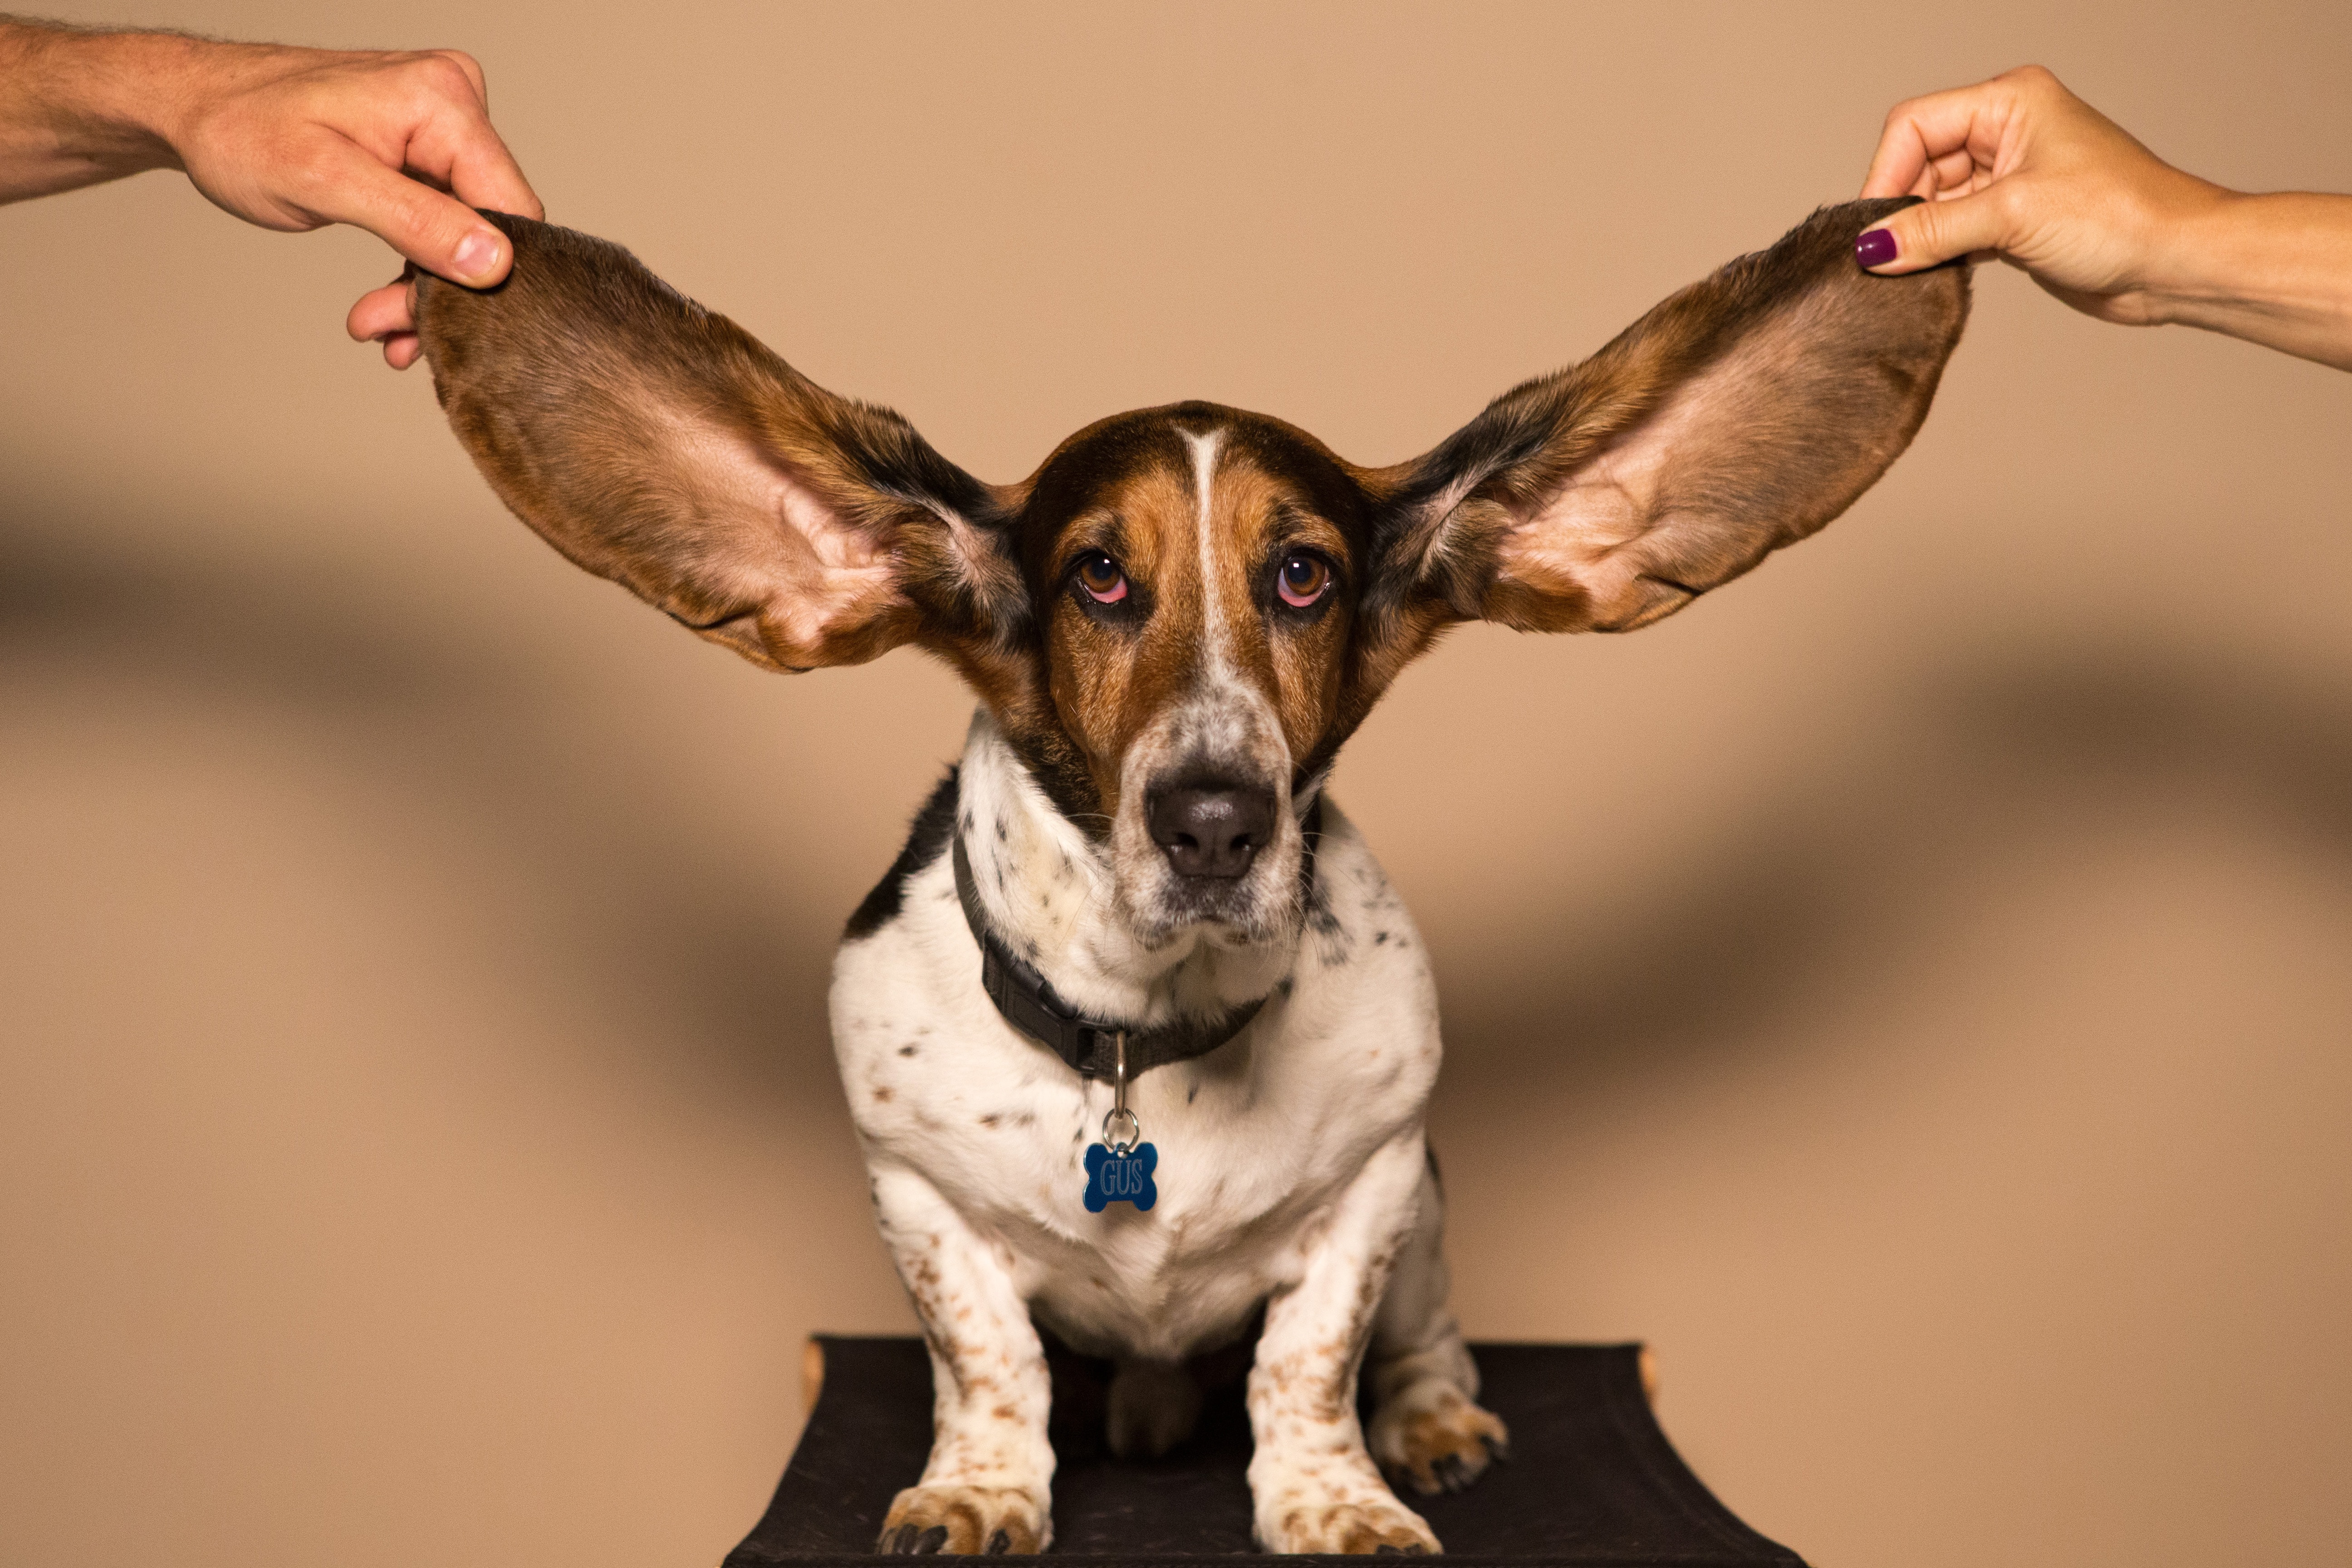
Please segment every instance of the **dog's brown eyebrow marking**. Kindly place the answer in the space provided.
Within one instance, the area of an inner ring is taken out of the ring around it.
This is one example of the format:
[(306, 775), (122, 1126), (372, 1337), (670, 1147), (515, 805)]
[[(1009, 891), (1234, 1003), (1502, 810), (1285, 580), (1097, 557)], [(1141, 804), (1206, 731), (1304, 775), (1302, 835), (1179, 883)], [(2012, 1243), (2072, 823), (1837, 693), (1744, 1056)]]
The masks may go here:
[(1117, 510), (1104, 510), (1082, 514), (1066, 526), (1059, 553), (1066, 561), (1073, 561), (1086, 551), (1098, 549), (1124, 565), (1130, 543), (1124, 518)]

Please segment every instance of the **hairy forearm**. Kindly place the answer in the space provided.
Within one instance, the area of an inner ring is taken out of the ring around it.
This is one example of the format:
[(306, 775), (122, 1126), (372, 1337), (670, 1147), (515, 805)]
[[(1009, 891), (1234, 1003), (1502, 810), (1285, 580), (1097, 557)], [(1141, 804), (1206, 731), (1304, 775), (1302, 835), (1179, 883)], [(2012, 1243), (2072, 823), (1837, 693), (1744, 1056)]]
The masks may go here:
[(2236, 336), (2339, 368), (2352, 369), (2352, 196), (2305, 193), (2252, 195), (2217, 192), (2215, 198), (2170, 225), (2157, 241), (2147, 290), (2153, 317)]
[(0, 16), (0, 203), (58, 192), (179, 163), (169, 133), (170, 118), (200, 68), (200, 55), (217, 47), (185, 36), (150, 32), (106, 32)]

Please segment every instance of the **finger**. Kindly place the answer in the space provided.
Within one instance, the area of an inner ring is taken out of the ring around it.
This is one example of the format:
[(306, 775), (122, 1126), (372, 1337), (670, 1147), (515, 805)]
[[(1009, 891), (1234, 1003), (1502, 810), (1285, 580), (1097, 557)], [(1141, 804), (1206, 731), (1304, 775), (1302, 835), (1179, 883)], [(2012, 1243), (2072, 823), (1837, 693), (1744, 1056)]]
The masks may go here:
[(443, 49), (431, 51), (440, 58), (455, 65), (465, 74), (471, 85), (475, 99), (487, 110), (487, 89), (485, 73), (477, 60), (463, 50)]
[(1920, 194), (1920, 186), (1927, 173), (1930, 158), (1909, 121), (1897, 119), (1906, 106), (1898, 106), (1886, 121), (1859, 195), (1863, 199), (1878, 199), (1906, 194)]
[(397, 282), (368, 292), (354, 304), (347, 319), (347, 331), (355, 341), (383, 341), (396, 334), (413, 332), (415, 327), (409, 289), (404, 282)]
[(1933, 176), (1934, 193), (1965, 191), (1974, 179), (1978, 166), (1969, 150), (1961, 149), (1935, 159), (1929, 167)]
[(1898, 104), (1889, 114), (1863, 189), (1864, 199), (1897, 195), (1916, 189), (1924, 171), (1939, 160), (1964, 150), (1977, 162), (1990, 165), (1997, 152), (2011, 100), (2011, 87), (1997, 81), (1936, 93)]
[(509, 151), (493, 128), (479, 100), (467, 106), (444, 100), (410, 133), (403, 158), (404, 164), (436, 181), (470, 206), (541, 218), (544, 209)]
[(468, 205), (543, 220), (544, 207), (502, 140), (484, 123), (478, 137), (470, 139), (459, 150), (446, 181), (457, 197)]
[(406, 276), (367, 294), (356, 302), (347, 320), (347, 330), (353, 340), (380, 342), (385, 362), (395, 370), (404, 370), (422, 355), (421, 342), (414, 321), (415, 300), (413, 281)]
[(511, 261), (511, 249), (505, 237), (465, 204), (389, 168), (353, 142), (336, 135), (323, 154), (307, 168), (299, 196), (305, 207), (324, 220), (355, 225), (375, 234), (404, 257), (433, 272), (477, 289), (491, 286), (505, 277)]
[(1883, 275), (1898, 275), (1920, 270), (1975, 252), (2004, 249), (2009, 239), (2008, 207), (2005, 188), (1910, 206), (1892, 215), (1856, 239), (1856, 260), (1867, 270)]

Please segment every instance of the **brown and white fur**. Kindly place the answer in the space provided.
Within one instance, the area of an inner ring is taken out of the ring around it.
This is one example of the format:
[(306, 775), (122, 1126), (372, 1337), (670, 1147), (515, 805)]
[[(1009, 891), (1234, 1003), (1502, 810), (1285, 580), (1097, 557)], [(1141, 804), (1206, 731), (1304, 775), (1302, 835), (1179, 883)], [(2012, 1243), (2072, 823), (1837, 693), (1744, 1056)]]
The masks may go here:
[[(1440, 1195), (1423, 1131), (1441, 1047), (1433, 977), (1413, 926), (1354, 826), (1327, 800), (1310, 866), (1304, 824), (1339, 748), (1402, 668), (1452, 624), (1480, 617), (1530, 630), (1629, 630), (1660, 618), (1833, 519), (1886, 468), (1917, 429), (1967, 312), (1964, 271), (1878, 279), (1853, 266), (1853, 237), (1895, 203), (1826, 208), (1778, 243), (1668, 300), (1588, 361), (1509, 392), (1425, 457), (1381, 469), (1355, 467), (1280, 420), (1202, 403), (1125, 414), (1077, 432), (1021, 484), (984, 485), (945, 460), (895, 415), (824, 393), (730, 322), (673, 294), (616, 247), (516, 218), (513, 278), (488, 293), (419, 279), (415, 311), (449, 419), (504, 500), (568, 556), (760, 664), (786, 670), (862, 661), (909, 641), (951, 662), (981, 698), (961, 761), (849, 928), (836, 962), (832, 1026), (883, 1235), (921, 1318), (935, 1369), (936, 1438), (927, 1468), (888, 1510), (883, 1549), (1036, 1552), (1050, 1542), (1049, 1380), (1039, 1330), (1117, 1363), (1108, 1412), (1114, 1449), (1158, 1453), (1183, 1437), (1199, 1405), (1182, 1363), (1260, 1325), (1247, 1390), (1256, 1537), (1275, 1552), (1438, 1549), (1382, 1473), (1428, 1492), (1472, 1480), (1506, 1443), (1447, 1306)], [(1081, 1161), (1111, 1094), (1009, 1026), (988, 1000), (947, 849), (960, 835), (994, 926), (1073, 1005), (1138, 1027), (1265, 999), (1229, 1044), (1139, 1078), (1132, 1102), (1160, 1156), (1157, 1207), (1085, 1210)], [(1375, 1413), (1360, 1430), (1357, 1380), (1368, 1365)]]

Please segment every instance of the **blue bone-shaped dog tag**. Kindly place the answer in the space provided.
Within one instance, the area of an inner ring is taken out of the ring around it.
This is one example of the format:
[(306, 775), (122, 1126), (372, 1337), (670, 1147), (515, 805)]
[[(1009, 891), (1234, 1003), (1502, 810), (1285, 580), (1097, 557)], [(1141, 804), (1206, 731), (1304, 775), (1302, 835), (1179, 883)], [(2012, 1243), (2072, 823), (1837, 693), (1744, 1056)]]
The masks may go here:
[(1100, 1214), (1111, 1201), (1130, 1202), (1138, 1211), (1149, 1211), (1156, 1204), (1157, 1191), (1154, 1174), (1157, 1160), (1156, 1148), (1149, 1142), (1139, 1144), (1124, 1154), (1116, 1153), (1100, 1142), (1087, 1147), (1083, 1157), (1088, 1180), (1084, 1201), (1087, 1211)]

